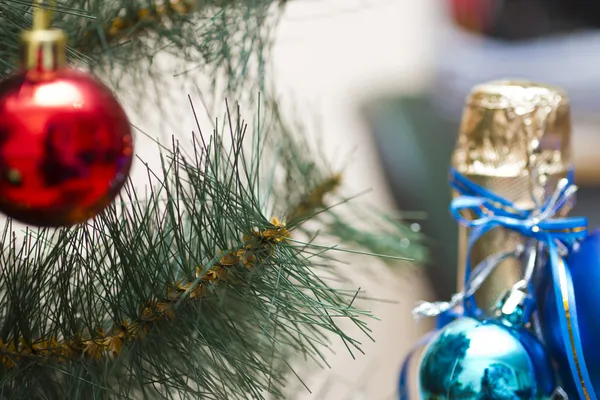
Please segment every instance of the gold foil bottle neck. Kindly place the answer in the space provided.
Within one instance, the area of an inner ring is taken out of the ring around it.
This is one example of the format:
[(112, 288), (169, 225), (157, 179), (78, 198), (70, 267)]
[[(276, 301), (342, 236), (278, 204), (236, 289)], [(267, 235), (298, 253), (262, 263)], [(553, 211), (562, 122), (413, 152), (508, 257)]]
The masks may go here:
[[(566, 176), (571, 168), (571, 127), (569, 99), (564, 91), (552, 86), (529, 82), (504, 80), (486, 83), (474, 87), (466, 101), (457, 142), (453, 156), (453, 167), (476, 183), (510, 201), (520, 208), (531, 209), (541, 206), (556, 189), (557, 183)], [(522, 262), (512, 259), (504, 261), (489, 278), (476, 296), (479, 305), (490, 311), (501, 296), (523, 277)], [(514, 250), (517, 246), (525, 244), (525, 239), (515, 232), (499, 228), (485, 234), (474, 246), (470, 254), (471, 265), (476, 265), (491, 254)], [(459, 236), (459, 288), (466, 263), (468, 230), (461, 226)]]
[(565, 92), (559, 88), (530, 82), (504, 80), (477, 85), (468, 96), (463, 114), (459, 136), (453, 159), (453, 166), (463, 174), (495, 177), (512, 178), (528, 176), (541, 182), (531, 182), (535, 186), (544, 186), (548, 175), (564, 173), (571, 167), (571, 148), (570, 144), (571, 128), (569, 100)]

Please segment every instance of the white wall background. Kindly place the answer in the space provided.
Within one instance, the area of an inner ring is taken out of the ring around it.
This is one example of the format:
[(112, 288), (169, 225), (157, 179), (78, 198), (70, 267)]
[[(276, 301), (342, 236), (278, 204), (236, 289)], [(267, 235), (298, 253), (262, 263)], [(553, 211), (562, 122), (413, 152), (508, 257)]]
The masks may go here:
[[(321, 135), (328, 155), (349, 154), (353, 159), (346, 172), (346, 184), (353, 193), (370, 187), (369, 200), (381, 207), (391, 207), (391, 201), (377, 161), (368, 130), (358, 113), (358, 106), (370, 96), (419, 90), (428, 84), (434, 61), (435, 26), (439, 25), (442, 11), (440, 0), (296, 0), (290, 1), (276, 37), (274, 57), (275, 78), (283, 102), (294, 102), (294, 106), (307, 105), (307, 113), (316, 113), (321, 119)], [(369, 296), (391, 300), (396, 304), (376, 302), (362, 303), (382, 320), (370, 323), (376, 343), (365, 342), (364, 349), (366, 353), (353, 360), (341, 345), (335, 346), (336, 356), (331, 356), (332, 370), (318, 372), (307, 382), (315, 394), (299, 397), (309, 399), (395, 399), (400, 362), (409, 348), (427, 329), (427, 324), (417, 324), (412, 321), (410, 311), (415, 301), (427, 295), (427, 287), (417, 272), (394, 273), (382, 265), (371, 265), (377, 280), (359, 280)]]

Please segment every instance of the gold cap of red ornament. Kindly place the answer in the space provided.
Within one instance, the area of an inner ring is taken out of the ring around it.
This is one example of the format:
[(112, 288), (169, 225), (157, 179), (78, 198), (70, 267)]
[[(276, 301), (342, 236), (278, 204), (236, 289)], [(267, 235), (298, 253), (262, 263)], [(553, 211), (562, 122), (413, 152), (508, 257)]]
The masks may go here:
[(22, 53), (21, 66), (23, 69), (34, 70), (41, 72), (52, 71), (62, 68), (66, 63), (66, 56), (67, 36), (62, 30), (50, 28), (52, 15), (51, 11), (46, 9), (38, 2), (34, 3), (33, 20), (33, 26), (31, 30), (25, 31), (22, 35)]

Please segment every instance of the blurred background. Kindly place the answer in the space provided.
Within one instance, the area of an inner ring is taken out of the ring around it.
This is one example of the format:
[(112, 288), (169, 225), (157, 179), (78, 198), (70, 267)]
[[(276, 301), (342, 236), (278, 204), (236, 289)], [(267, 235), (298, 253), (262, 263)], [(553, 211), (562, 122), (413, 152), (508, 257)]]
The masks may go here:
[(411, 346), (430, 326), (428, 322), (414, 323), (410, 313), (415, 300), (447, 299), (456, 289), (457, 228), (447, 212), (450, 199), (446, 178), (465, 96), (473, 85), (488, 80), (502, 78), (523, 78), (561, 86), (569, 92), (573, 109), (573, 143), (579, 191), (576, 213), (588, 216), (592, 227), (600, 225), (600, 170), (596, 163), (600, 141), (597, 131), (600, 126), (600, 1), (572, 0), (296, 0), (289, 3), (286, 14), (277, 32), (273, 67), (282, 103), (294, 111), (295, 116), (320, 121), (314, 133), (326, 154), (336, 159), (349, 159), (345, 172), (347, 187), (357, 192), (369, 187), (368, 200), (384, 208), (426, 212), (427, 218), (418, 224), (431, 241), (431, 263), (401, 273), (377, 265), (369, 280), (360, 275), (356, 278), (372, 297), (386, 300), (367, 304), (382, 321), (372, 324), (375, 343), (365, 342), (366, 355), (353, 360), (340, 348), (337, 356), (331, 358), (333, 368), (306, 380), (313, 393), (305, 398), (350, 399), (395, 399), (400, 363)]

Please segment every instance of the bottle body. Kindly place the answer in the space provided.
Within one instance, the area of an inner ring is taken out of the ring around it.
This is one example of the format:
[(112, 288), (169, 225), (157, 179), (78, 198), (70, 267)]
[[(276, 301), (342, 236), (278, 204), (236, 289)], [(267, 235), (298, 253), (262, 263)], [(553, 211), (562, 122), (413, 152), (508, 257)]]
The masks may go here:
[[(532, 210), (542, 205), (554, 192), (559, 181), (568, 176), (571, 166), (570, 128), (571, 124), (568, 99), (562, 90), (545, 85), (526, 82), (506, 81), (495, 81), (475, 87), (467, 99), (463, 114), (459, 135), (453, 157), (453, 168), (477, 184), (508, 200), (521, 209)], [(494, 307), (501, 296), (523, 277), (523, 264), (517, 259), (508, 259), (498, 267), (478, 292), (476, 299), (482, 309), (489, 310)], [(526, 239), (514, 232), (501, 228), (496, 228), (486, 234), (475, 243), (469, 255), (472, 268), (490, 255), (495, 253), (514, 250), (517, 246), (526, 244)], [(459, 277), (463, 277), (466, 263), (469, 230), (461, 226), (459, 230)], [(460, 281), (458, 285), (460, 290), (464, 282)]]

